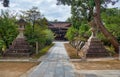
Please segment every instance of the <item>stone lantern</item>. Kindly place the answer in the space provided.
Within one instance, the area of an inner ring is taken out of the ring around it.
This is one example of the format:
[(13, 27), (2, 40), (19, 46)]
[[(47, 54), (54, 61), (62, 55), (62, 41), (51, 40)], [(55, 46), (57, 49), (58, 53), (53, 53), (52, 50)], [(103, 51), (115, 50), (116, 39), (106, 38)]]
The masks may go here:
[(12, 45), (10, 45), (8, 50), (6, 51), (5, 56), (14, 56), (12, 57), (17, 56), (29, 56), (30, 54), (30, 47), (27, 41), (26, 40), (25, 36), (24, 35), (25, 26), (26, 22), (25, 23), (24, 19), (20, 19), (17, 23), (18, 25), (18, 29), (19, 33), (15, 40), (12, 42)]
[(25, 24), (27, 23), (23, 20), (25, 19), (21, 19), (16, 23), (18, 24), (18, 28), (19, 34), (17, 37), (18, 38), (25, 38), (23, 33), (25, 29)]

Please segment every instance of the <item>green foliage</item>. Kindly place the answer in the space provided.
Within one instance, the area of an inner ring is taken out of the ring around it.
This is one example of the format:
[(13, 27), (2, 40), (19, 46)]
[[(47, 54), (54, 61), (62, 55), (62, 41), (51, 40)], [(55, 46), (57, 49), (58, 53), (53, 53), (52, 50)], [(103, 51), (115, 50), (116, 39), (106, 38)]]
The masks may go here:
[(87, 40), (87, 37), (88, 39), (91, 34), (91, 31), (88, 29), (90, 29), (89, 25), (88, 25), (84, 23), (82, 23), (79, 29), (79, 32), (80, 36)]
[(66, 22), (72, 22), (71, 18), (67, 18)]
[(89, 37), (91, 33), (89, 29), (90, 29), (88, 25), (86, 24), (81, 24), (79, 28), (79, 29), (74, 28), (73, 26), (69, 28), (66, 34), (66, 38), (67, 37), (69, 41), (71, 41), (75, 40), (76, 37), (80, 37), (78, 38), (82, 41), (86, 41)]
[[(43, 48), (46, 44), (47, 45), (51, 44), (54, 38), (53, 33), (51, 32), (52, 31), (47, 28), (46, 27), (46, 23), (44, 24), (42, 24), (42, 26), (38, 24), (36, 24), (34, 25), (34, 29), (35, 29), (33, 33), (32, 28), (33, 28), (31, 24), (28, 24), (26, 27), (26, 29), (25, 34), (29, 43), (30, 43), (34, 48), (36, 44), (34, 43), (38, 42), (39, 44), (39, 49)], [(44, 28), (44, 26), (45, 26), (45, 27)]]
[(70, 41), (74, 40), (74, 36), (75, 37), (77, 32), (78, 32), (77, 28), (76, 30), (73, 26), (69, 28), (66, 34), (67, 39)]
[(115, 50), (113, 46), (107, 46), (105, 47), (111, 56), (115, 55), (115, 51), (114, 53)]
[(0, 39), (4, 41), (5, 45), (8, 47), (12, 42), (14, 40), (18, 33), (16, 29), (17, 26), (16, 26), (15, 22), (16, 20), (14, 16), (9, 14), (8, 11), (1, 11), (0, 22), (1, 22), (0, 25)]
[(35, 25), (35, 31), (33, 32), (31, 31), (32, 29), (31, 25), (27, 25), (26, 27), (25, 36), (26, 36), (28, 41), (30, 44), (31, 45), (32, 45), (34, 49), (36, 46), (36, 42), (38, 42), (39, 46), (39, 50), (46, 46), (51, 44), (54, 38), (54, 35), (51, 30), (47, 29), (43, 29), (41, 26), (37, 25)]
[[(120, 30), (119, 32), (120, 26), (120, 18), (119, 20), (120, 16), (120, 13), (119, 15), (120, 11), (120, 10), (119, 10), (115, 8), (112, 9), (106, 9), (106, 10), (104, 13), (103, 11), (101, 15), (103, 20), (103, 21), (105, 25), (105, 26), (110, 33), (112, 33), (112, 35), (114, 35), (120, 43)], [(110, 46), (111, 45), (109, 41), (108, 42), (109, 37), (106, 38), (103, 36), (104, 35), (99, 32), (98, 35), (99, 39), (100, 37), (101, 39), (105, 44)]]
[(33, 23), (37, 20), (41, 18), (42, 16), (39, 10), (38, 11), (38, 7), (33, 6), (32, 8), (26, 11), (21, 11), (23, 14), (23, 16), (20, 16), (25, 19), (26, 19), (26, 20), (31, 22), (32, 23)]
[(0, 40), (0, 56), (2, 54), (4, 46), (4, 41), (2, 40)]
[(100, 32), (99, 33), (98, 31), (97, 36), (104, 44), (105, 45), (109, 45), (110, 47), (110, 43), (111, 44), (105, 36)]
[(44, 17), (45, 18), (41, 18), (37, 20), (36, 19), (36, 24), (40, 25), (42, 28), (43, 29), (47, 29), (48, 27), (48, 22), (46, 18)]
[[(92, 10), (92, 7), (93, 9), (92, 4), (88, 5), (90, 4), (86, 4), (85, 6), (85, 3), (92, 3), (94, 2), (88, 1), (79, 0), (75, 1), (77, 0), (72, 0), (71, 4), (70, 2), (71, 8), (71, 13), (72, 15), (70, 19), (69, 17), (69, 20), (72, 24), (72, 26), (68, 31), (66, 35), (66, 38), (67, 36), (68, 40), (70, 40), (70, 41), (75, 39), (78, 38), (81, 40), (85, 41), (89, 36), (90, 35), (89, 26), (87, 24), (87, 20), (85, 19), (87, 19), (90, 12), (86, 12), (89, 10), (90, 10), (90, 7), (88, 10), (88, 6), (92, 6), (91, 7)], [(65, 1), (65, 4), (69, 3), (65, 0), (63, 2)], [(62, 0), (58, 0), (61, 1), (62, 3)]]
[[(117, 42), (111, 34), (112, 33), (115, 36), (119, 41), (120, 43), (120, 33), (118, 29), (120, 29), (120, 14), (116, 13), (116, 11), (114, 9), (110, 10), (108, 10), (102, 14), (102, 19), (104, 19), (105, 27), (107, 27), (105, 28), (103, 27), (101, 27), (103, 26), (97, 23), (100, 22), (102, 24), (101, 22), (102, 20), (101, 21), (101, 16), (99, 15), (102, 8), (106, 8), (105, 6), (110, 3), (112, 3), (113, 6), (116, 2), (120, 1), (118, 0), (57, 0), (58, 2), (58, 4), (70, 5), (71, 6), (71, 10), (72, 18), (71, 16), (72, 22), (73, 27), (79, 29), (77, 30), (81, 29), (80, 30), (78, 35), (81, 35), (81, 33), (83, 37), (85, 32), (86, 35), (86, 32), (89, 32), (85, 30), (85, 26), (80, 26), (86, 24), (86, 23), (83, 24), (84, 21), (90, 22), (95, 19), (95, 15), (97, 14), (96, 18), (98, 22), (96, 22), (96, 25), (99, 27), (97, 28), (102, 30), (100, 31), (105, 35), (110, 36), (105, 38), (109, 39), (112, 44), (116, 49), (116, 51), (117, 51), (119, 43)], [(110, 44), (109, 43), (106, 39), (104, 39), (103, 35), (99, 34), (98, 37), (100, 37), (106, 44)], [(106, 28), (109, 30), (110, 31), (109, 32), (106, 30)], [(94, 13), (95, 11), (96, 13), (96, 14)], [(80, 24), (78, 23), (79, 21), (80, 23)], [(77, 25), (76, 23), (77, 21)], [(77, 31), (76, 33), (78, 33)], [(108, 33), (110, 32), (112, 32), (110, 33)], [(112, 41), (114, 42), (111, 42)]]
[(49, 44), (51, 45), (46, 46), (40, 50), (38, 54), (36, 54), (33, 58), (37, 59), (46, 54), (48, 51), (54, 44)]
[(50, 45), (54, 39), (54, 34), (51, 30), (47, 29), (45, 31), (44, 29), (45, 35), (46, 45)]
[(20, 16), (25, 19), (26, 19), (26, 21), (32, 24), (32, 30), (34, 33), (35, 29), (35, 24), (38, 23), (39, 24), (40, 19), (41, 21), (42, 16), (39, 10), (38, 11), (38, 7), (34, 7), (34, 5), (32, 8), (26, 11), (22, 11), (23, 15), (24, 16)]
[(79, 20), (82, 21), (80, 20), (85, 19), (89, 21), (92, 19), (93, 13), (93, 9), (95, 5), (95, 4), (94, 0), (57, 0), (59, 4), (70, 5), (71, 7), (71, 12), (73, 16), (76, 15), (74, 16), (78, 18), (74, 20)]
[(36, 42), (40, 43), (39, 44), (39, 49), (43, 48), (44, 46), (49, 45), (51, 44), (54, 38), (53, 33), (49, 30), (47, 26), (48, 26), (48, 23), (46, 18), (44, 16), (43, 18), (40, 12), (37, 7), (33, 7), (33, 8), (23, 12), (23, 13), (26, 15), (21, 17), (25, 17), (28, 23), (26, 27), (26, 29), (25, 34), (29, 43), (35, 48), (36, 46)]
[(34, 32), (30, 31), (32, 30), (32, 26), (31, 25), (27, 25), (29, 26), (26, 26), (26, 29), (25, 34), (29, 43), (30, 43), (34, 48), (36, 44), (34, 43), (38, 42), (39, 44), (39, 45), (40, 48), (44, 47), (44, 46), (46, 42), (46, 38), (45, 40), (46, 35), (44, 31), (39, 25), (35, 25), (34, 29), (36, 30)]

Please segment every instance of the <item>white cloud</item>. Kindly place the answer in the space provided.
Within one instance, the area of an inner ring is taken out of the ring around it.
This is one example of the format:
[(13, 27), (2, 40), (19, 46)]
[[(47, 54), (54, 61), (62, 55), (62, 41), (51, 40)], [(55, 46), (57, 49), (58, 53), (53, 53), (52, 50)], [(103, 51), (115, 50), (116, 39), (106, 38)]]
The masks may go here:
[[(21, 10), (27, 10), (31, 8), (33, 7), (31, 6), (37, 6), (42, 14), (44, 14), (45, 17), (50, 20), (55, 20), (56, 19), (60, 21), (64, 21), (65, 20), (69, 17), (71, 16), (70, 11), (70, 7), (68, 6), (58, 5), (60, 6), (56, 5), (57, 1), (55, 0), (10, 0), (10, 7), (7, 9), (14, 10), (17, 12), (19, 12)], [(120, 0), (119, 3), (117, 3), (114, 7), (119, 7), (120, 9)], [(0, 9), (4, 9), (4, 8), (1, 3), (0, 8)], [(113, 7), (114, 6), (109, 5), (109, 7)]]
[(108, 8), (119, 8), (120, 10), (120, 1), (118, 2), (114, 5), (110, 4), (108, 4)]
[[(21, 10), (27, 10), (31, 8), (33, 7), (31, 6), (37, 6), (42, 14), (49, 20), (52, 21), (50, 20), (55, 20), (56, 19), (60, 21), (64, 21), (65, 20), (69, 17), (70, 17), (70, 7), (61, 5), (59, 6), (56, 5), (57, 1), (55, 0), (10, 0), (10, 7), (7, 9), (14, 10), (17, 12), (19, 12)], [(0, 9), (4, 9), (4, 6), (3, 8), (1, 4), (0, 6)]]

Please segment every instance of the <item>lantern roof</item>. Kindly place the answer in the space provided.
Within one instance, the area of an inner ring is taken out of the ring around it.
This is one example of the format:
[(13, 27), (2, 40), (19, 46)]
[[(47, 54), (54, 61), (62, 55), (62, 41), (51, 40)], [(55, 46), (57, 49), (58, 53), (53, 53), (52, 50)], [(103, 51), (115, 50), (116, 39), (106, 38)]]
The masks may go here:
[(21, 18), (17, 23), (18, 24), (26, 24), (25, 20)]

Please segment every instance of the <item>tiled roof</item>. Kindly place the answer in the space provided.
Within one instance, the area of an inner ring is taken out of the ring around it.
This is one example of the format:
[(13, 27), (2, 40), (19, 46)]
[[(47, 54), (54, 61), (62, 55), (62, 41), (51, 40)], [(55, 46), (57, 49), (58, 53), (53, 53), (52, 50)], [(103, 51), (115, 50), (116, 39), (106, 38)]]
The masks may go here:
[(48, 26), (50, 28), (67, 28), (71, 26), (71, 23), (69, 22), (50, 22)]

